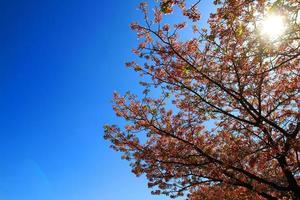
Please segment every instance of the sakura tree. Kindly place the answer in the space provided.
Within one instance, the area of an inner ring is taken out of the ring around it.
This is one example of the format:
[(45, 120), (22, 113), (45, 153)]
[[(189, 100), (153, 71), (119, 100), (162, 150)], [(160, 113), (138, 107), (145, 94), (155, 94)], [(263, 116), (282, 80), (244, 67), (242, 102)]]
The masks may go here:
[[(160, 0), (150, 7), (145, 3), (141, 3), (140, 8), (144, 16), (144, 24), (132, 23), (131, 28), (137, 32), (140, 43), (134, 51), (146, 63), (130, 62), (126, 65), (145, 77), (140, 84), (144, 89), (143, 95), (138, 96), (128, 92), (124, 95), (114, 94), (114, 111), (128, 123), (124, 128), (114, 125), (105, 125), (105, 139), (111, 141), (113, 149), (123, 152), (123, 158), (130, 160), (133, 171), (136, 175), (145, 174), (148, 180), (148, 186), (153, 189), (153, 194), (164, 194), (171, 197), (186, 196), (189, 200), (204, 199), (300, 199), (300, 68), (299, 64), (300, 48), (300, 2), (296, 0), (214, 0), (215, 12), (210, 14), (206, 28), (201, 26), (201, 1), (169, 0)], [(153, 90), (161, 92), (159, 97), (150, 94)], [(169, 25), (166, 21), (175, 21), (180, 18), (184, 20)], [(164, 20), (173, 16), (176, 11), (177, 18), (173, 20)], [(177, 17), (180, 12), (182, 17)]]

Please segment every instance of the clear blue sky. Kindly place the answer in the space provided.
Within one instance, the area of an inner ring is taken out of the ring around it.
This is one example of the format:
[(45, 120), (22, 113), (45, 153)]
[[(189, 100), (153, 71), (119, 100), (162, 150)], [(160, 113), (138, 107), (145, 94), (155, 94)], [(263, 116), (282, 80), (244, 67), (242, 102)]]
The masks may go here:
[(112, 111), (110, 101), (114, 90), (122, 92), (129, 90), (137, 90), (137, 82), (139, 77), (124, 67), (124, 63), (132, 59), (131, 48), (135, 47), (136, 39), (135, 35), (129, 28), (129, 23), (142, 18), (136, 10), (139, 0), (44, 0), (0, 0), (0, 183), (0, 200), (137, 200), (168, 199), (164, 197), (151, 196), (144, 178), (137, 178), (131, 173), (127, 162), (120, 159), (120, 155), (108, 148), (108, 143), (103, 140), (102, 125), (106, 123), (119, 123)]

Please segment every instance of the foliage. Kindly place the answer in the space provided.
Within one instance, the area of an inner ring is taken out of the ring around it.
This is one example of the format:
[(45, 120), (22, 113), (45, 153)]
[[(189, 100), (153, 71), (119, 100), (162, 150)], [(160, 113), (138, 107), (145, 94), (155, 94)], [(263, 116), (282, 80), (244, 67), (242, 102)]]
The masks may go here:
[[(123, 129), (115, 125), (105, 125), (105, 138), (111, 141), (113, 149), (123, 152), (123, 158), (131, 161), (133, 172), (137, 175), (146, 174), (149, 187), (153, 188), (153, 194), (164, 194), (175, 197), (187, 194), (189, 200), (202, 199), (300, 199), (300, 164), (299, 160), (300, 142), (300, 106), (299, 25), (298, 18), (300, 3), (296, 0), (280, 0), (276, 1), (258, 0), (215, 0), (216, 12), (211, 14), (208, 20), (209, 29), (198, 27), (200, 17), (198, 1), (188, 5), (185, 0), (160, 0), (154, 9), (153, 21), (146, 3), (141, 3), (140, 8), (144, 14), (145, 24), (132, 23), (131, 28), (137, 31), (140, 44), (133, 52), (147, 62), (143, 65), (133, 62), (126, 63), (128, 67), (135, 69), (139, 74), (151, 77), (150, 81), (140, 83), (145, 89), (142, 99), (130, 93), (124, 95), (114, 94), (114, 109), (117, 115), (127, 120), (127, 124)], [(282, 35), (272, 41), (259, 33), (260, 22), (270, 12), (283, 14), (289, 29)], [(164, 17), (176, 11), (181, 10), (182, 15), (186, 17), (185, 21), (171, 25), (164, 22)], [(190, 39), (184, 41), (179, 35), (191, 25)], [(161, 94), (160, 98), (152, 98), (149, 91), (154, 88), (160, 88)], [(142, 142), (138, 139), (146, 132), (146, 142)], [(167, 109), (168, 102), (172, 102), (174, 109)]]

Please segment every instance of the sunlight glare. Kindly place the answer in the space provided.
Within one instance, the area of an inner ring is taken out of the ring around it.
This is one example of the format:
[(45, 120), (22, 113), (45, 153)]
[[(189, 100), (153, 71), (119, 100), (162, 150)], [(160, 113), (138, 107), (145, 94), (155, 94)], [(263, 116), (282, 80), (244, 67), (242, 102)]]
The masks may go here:
[(286, 26), (284, 21), (284, 17), (280, 15), (271, 14), (264, 19), (261, 24), (261, 32), (262, 36), (263, 36), (270, 39), (271, 40), (275, 40), (279, 38), (286, 30)]

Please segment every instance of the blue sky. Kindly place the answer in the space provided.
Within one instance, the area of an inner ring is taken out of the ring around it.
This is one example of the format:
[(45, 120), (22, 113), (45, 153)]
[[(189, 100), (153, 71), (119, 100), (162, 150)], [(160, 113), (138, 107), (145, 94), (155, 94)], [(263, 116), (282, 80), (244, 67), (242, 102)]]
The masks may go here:
[(25, 1), (17, 0), (0, 0), (0, 7), (0, 123), (0, 200), (136, 200), (168, 199), (164, 197), (151, 196), (144, 178), (137, 178), (131, 173), (127, 162), (120, 159), (120, 155), (108, 148), (108, 143), (103, 140), (102, 124), (119, 122), (113, 113), (110, 102), (113, 91), (138, 91), (137, 84), (139, 77), (133, 72), (124, 68), (124, 63), (134, 58), (130, 51), (136, 44), (136, 36), (129, 28), (129, 23), (142, 18), (136, 8), (140, 0), (117, 0), (113, 1), (95, 0), (29, 0)]

